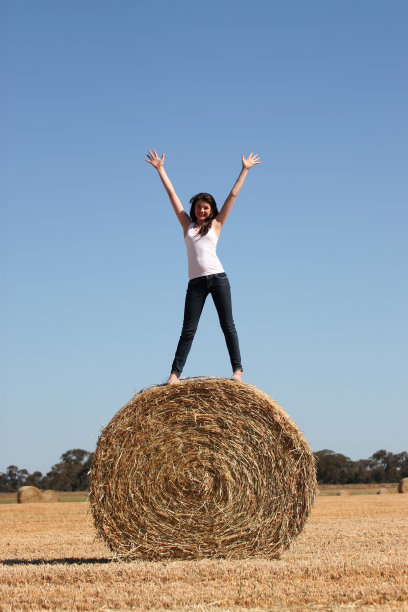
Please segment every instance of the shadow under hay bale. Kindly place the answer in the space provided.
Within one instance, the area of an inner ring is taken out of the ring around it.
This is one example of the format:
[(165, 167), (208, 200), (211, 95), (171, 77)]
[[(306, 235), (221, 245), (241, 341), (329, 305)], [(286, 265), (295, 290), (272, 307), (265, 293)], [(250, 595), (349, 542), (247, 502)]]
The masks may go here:
[(18, 489), (17, 494), (17, 503), (38, 503), (42, 501), (42, 496), (41, 491), (37, 487), (31, 486), (23, 486)]
[(405, 477), (401, 479), (398, 485), (398, 493), (408, 493), (408, 477)]
[(311, 509), (317, 491), (314, 457), (302, 434), (292, 420), (274, 400), (254, 386), (221, 378), (194, 378), (181, 380), (180, 384), (153, 386), (136, 394), (113, 418), (101, 434), (94, 454), (90, 478), (90, 503), (96, 529), (110, 549), (122, 559), (169, 559), (278, 557), (302, 529)]
[(60, 502), (60, 498), (57, 492), (53, 490), (46, 490), (42, 492), (42, 497), (41, 501), (44, 503), (55, 503)]

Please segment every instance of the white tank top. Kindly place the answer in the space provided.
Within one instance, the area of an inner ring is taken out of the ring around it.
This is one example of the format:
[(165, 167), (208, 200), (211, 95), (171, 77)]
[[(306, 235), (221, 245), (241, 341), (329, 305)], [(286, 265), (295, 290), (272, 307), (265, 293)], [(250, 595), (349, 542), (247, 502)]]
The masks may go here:
[(185, 239), (187, 249), (188, 265), (188, 272), (189, 280), (198, 277), (225, 272), (216, 253), (216, 249), (218, 238), (212, 226), (205, 236), (200, 236), (194, 228), (194, 223), (190, 223)]

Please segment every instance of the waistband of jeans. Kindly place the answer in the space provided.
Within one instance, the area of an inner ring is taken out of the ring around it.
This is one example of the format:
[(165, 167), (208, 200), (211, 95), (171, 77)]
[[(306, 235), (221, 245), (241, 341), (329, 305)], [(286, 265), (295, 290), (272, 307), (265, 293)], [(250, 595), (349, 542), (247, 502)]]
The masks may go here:
[(204, 280), (211, 279), (215, 277), (222, 278), (227, 278), (227, 275), (225, 271), (224, 272), (214, 273), (215, 274), (206, 275), (195, 277), (189, 280), (189, 282), (196, 281), (201, 279)]

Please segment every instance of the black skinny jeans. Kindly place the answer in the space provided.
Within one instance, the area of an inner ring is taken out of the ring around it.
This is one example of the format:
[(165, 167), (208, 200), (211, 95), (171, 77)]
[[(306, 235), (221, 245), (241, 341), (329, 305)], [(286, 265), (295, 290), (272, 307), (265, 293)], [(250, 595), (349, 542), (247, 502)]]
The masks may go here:
[(195, 278), (189, 281), (186, 295), (183, 326), (172, 367), (171, 372), (179, 377), (183, 369), (195, 335), (206, 298), (211, 293), (219, 318), (220, 324), (225, 337), (233, 371), (243, 370), (241, 360), (238, 338), (232, 314), (230, 284), (227, 276), (224, 272)]

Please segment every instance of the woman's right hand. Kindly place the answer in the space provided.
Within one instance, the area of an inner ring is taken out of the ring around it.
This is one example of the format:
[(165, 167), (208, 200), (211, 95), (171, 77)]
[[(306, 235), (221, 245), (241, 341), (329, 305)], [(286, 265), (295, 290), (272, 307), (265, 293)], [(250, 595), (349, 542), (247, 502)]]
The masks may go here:
[(158, 156), (155, 149), (152, 150), (154, 151), (148, 151), (145, 161), (149, 163), (158, 170), (162, 167), (163, 167), (164, 162), (165, 154), (163, 153), (161, 158)]

